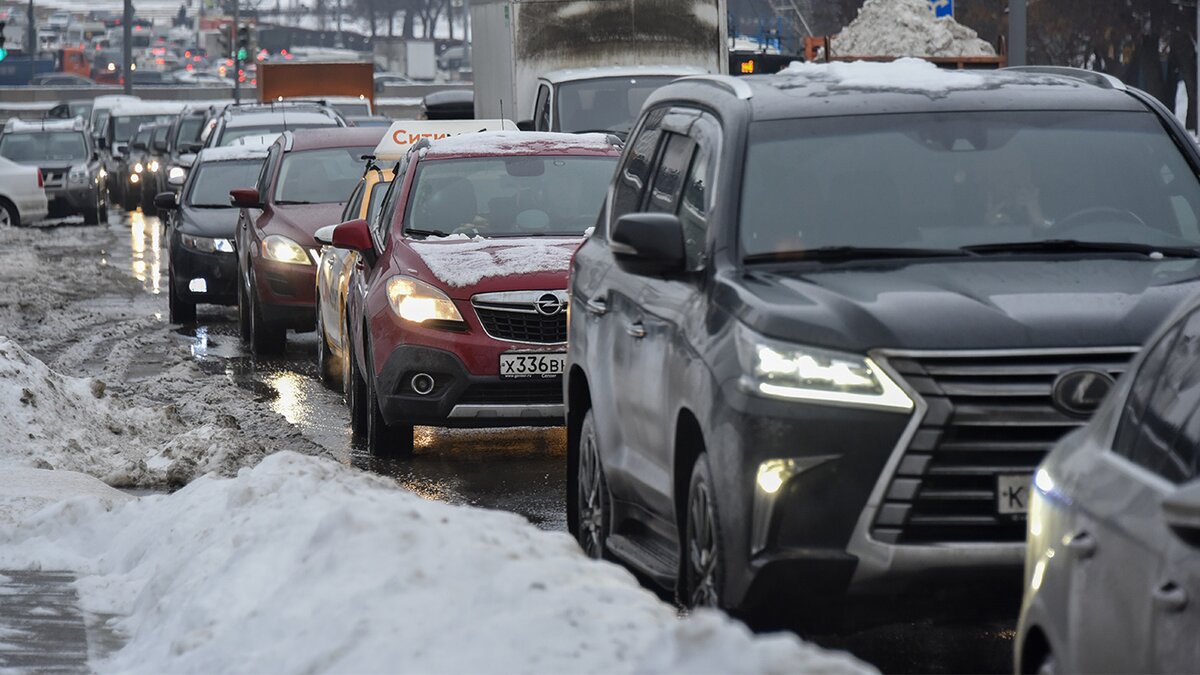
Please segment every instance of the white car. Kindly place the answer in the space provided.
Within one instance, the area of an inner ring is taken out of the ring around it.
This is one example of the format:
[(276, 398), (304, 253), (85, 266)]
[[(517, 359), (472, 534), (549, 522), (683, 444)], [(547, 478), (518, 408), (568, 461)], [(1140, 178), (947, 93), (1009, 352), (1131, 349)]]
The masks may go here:
[(48, 214), (48, 202), (40, 169), (19, 164), (0, 156), (0, 228), (12, 227), (35, 222), (46, 218)]

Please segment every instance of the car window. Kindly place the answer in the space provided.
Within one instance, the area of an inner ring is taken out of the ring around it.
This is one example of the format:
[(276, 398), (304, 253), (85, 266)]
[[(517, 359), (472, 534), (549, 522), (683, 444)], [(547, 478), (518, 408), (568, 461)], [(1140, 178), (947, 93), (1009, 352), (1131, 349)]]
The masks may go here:
[(200, 133), (205, 121), (204, 117), (195, 115), (184, 118), (179, 124), (174, 142), (176, 147), (198, 141)]
[(46, 160), (85, 160), (88, 156), (84, 135), (80, 132), (50, 132), (46, 133), (28, 133), (6, 134), (0, 137), (0, 155), (16, 162), (34, 162)]
[(1181, 430), (1194, 415), (1200, 402), (1200, 312), (1194, 312), (1165, 334), (1146, 356), (1131, 386), (1113, 446), (1114, 451), (1135, 463), (1173, 482), (1181, 482), (1191, 477), (1195, 446), (1184, 448), (1178, 443)]
[(388, 182), (381, 180), (374, 185), (371, 191), (369, 198), (366, 219), (370, 224), (377, 220), (384, 198), (387, 192)]
[(650, 112), (647, 116), (644, 123), (633, 140), (623, 162), (616, 174), (609, 221), (613, 222), (621, 216), (641, 209), (643, 196), (648, 182), (650, 169), (658, 148), (661, 134), (660, 124), (667, 111), (664, 107)]
[(205, 163), (199, 166), (184, 203), (195, 208), (231, 208), (229, 192), (233, 189), (251, 187), (261, 170), (263, 159)]
[(623, 133), (630, 131), (644, 103), (654, 90), (674, 80), (677, 76), (653, 76), (594, 78), (568, 82), (559, 85), (555, 94), (555, 105), (557, 109), (556, 130), (572, 133), (591, 131), (609, 131)]
[(288, 204), (340, 203), (346, 201), (362, 175), (364, 164), (362, 156), (371, 153), (374, 147), (364, 147), (334, 148), (290, 152), (285, 154), (281, 164), (275, 190), (275, 203)]
[(668, 133), (665, 139), (663, 153), (655, 171), (645, 211), (659, 213), (676, 213), (680, 196), (684, 182), (684, 175), (688, 170), (695, 147), (694, 141), (686, 136)]
[(357, 215), (360, 211), (365, 181), (360, 180), (355, 187), (342, 212), (340, 222), (345, 222), (357, 218)]
[(153, 138), (153, 142), (157, 143), (161, 141), (165, 141), (167, 137), (168, 133), (170, 129), (166, 125), (158, 128), (154, 131)]
[(712, 155), (705, 145), (699, 144), (694, 154), (684, 185), (677, 213), (683, 229), (687, 268), (694, 271), (702, 268), (705, 263), (707, 220), (707, 203), (712, 177)]
[(549, 89), (548, 85), (542, 84), (539, 88), (534, 111), (535, 129), (540, 130), (549, 130), (550, 122)]
[(334, 126), (335, 122), (331, 120), (329, 124), (290, 124), (286, 125), (282, 123), (270, 125), (230, 128), (226, 127), (217, 146), (228, 146), (233, 144), (238, 140), (244, 137), (259, 136), (274, 136), (282, 133), (287, 130), (293, 130), (316, 128), (322, 128), (328, 126)]

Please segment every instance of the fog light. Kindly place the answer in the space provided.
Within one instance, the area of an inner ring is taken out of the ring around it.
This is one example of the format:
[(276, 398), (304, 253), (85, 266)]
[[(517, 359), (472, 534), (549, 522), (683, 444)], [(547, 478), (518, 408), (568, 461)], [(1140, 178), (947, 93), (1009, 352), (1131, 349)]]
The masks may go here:
[(190, 292), (197, 293), (207, 293), (207, 286), (206, 279), (202, 278), (195, 278), (190, 281), (188, 287)]
[(760, 464), (757, 475), (757, 484), (762, 491), (768, 494), (776, 494), (790, 476), (791, 468), (786, 460), (770, 460)]

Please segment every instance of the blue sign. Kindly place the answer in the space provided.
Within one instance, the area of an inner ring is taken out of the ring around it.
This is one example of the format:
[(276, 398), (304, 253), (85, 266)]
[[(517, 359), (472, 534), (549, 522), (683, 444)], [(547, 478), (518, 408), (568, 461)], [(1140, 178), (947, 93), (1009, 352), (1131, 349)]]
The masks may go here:
[(933, 7), (936, 17), (953, 17), (954, 13), (953, 8), (953, 0), (928, 0)]

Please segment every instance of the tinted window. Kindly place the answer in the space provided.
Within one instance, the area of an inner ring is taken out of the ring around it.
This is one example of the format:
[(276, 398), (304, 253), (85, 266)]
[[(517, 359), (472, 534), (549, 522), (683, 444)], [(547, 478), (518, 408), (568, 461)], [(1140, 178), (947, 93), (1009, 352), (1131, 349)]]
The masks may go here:
[(199, 208), (231, 208), (229, 191), (233, 189), (250, 187), (254, 185), (263, 164), (263, 159), (252, 160), (205, 163), (198, 168), (186, 201), (187, 205)]
[(645, 189), (649, 180), (649, 172), (656, 153), (661, 132), (659, 126), (667, 109), (659, 109), (651, 112), (647, 117), (645, 123), (633, 141), (624, 162), (617, 173), (610, 218), (613, 222), (622, 215), (640, 210)]
[(387, 192), (388, 183), (383, 180), (375, 184), (370, 194), (366, 219), (370, 223), (375, 222), (378, 217), (385, 196)]
[(153, 137), (153, 141), (156, 143), (161, 141), (165, 141), (167, 137), (169, 131), (169, 127), (164, 126), (155, 130)]
[(360, 211), (364, 186), (364, 182), (360, 181), (352, 193), (345, 206), (341, 215), (341, 222), (345, 222), (357, 218)]
[(549, 87), (545, 85), (540, 85), (535, 105), (535, 128), (538, 130), (549, 130), (550, 121), (549, 94)]
[(689, 137), (673, 134), (668, 134), (661, 160), (655, 173), (646, 209), (650, 212), (673, 213), (677, 211), (679, 197), (683, 187), (685, 174), (688, 170), (695, 144)]
[(555, 102), (558, 114), (557, 125), (559, 131), (574, 133), (589, 131), (610, 131), (626, 133), (631, 129), (645, 101), (654, 90), (674, 80), (676, 76), (631, 77), (602, 78), (563, 83), (557, 88)]
[(113, 118), (113, 138), (116, 143), (124, 143), (134, 136), (140, 126), (144, 124), (150, 124), (160, 122), (169, 122), (173, 117), (169, 115), (142, 115), (138, 116), (125, 116)]
[(1178, 214), (1200, 213), (1200, 182), (1156, 116), (1148, 112), (1008, 111), (845, 116), (820, 119), (765, 121), (752, 124), (740, 205), (741, 242), (745, 255), (802, 251), (832, 246), (956, 248), (960, 246), (1070, 238), (1087, 241), (1196, 246), (1200, 238), (1193, 223)]
[(203, 117), (197, 116), (189, 116), (182, 120), (178, 127), (174, 143), (177, 147), (183, 144), (192, 143), (199, 140), (199, 136), (205, 121)]
[(279, 204), (337, 203), (346, 201), (362, 175), (364, 163), (361, 157), (371, 152), (373, 147), (358, 147), (299, 151), (288, 153), (284, 156), (276, 183), (275, 200)]
[(0, 155), (16, 162), (35, 162), (45, 160), (85, 160), (88, 156), (84, 135), (80, 132), (50, 132), (48, 133), (19, 133), (0, 136)]
[(712, 171), (710, 154), (706, 146), (700, 145), (694, 155), (688, 175), (685, 182), (678, 212), (683, 230), (688, 269), (695, 270), (704, 266), (707, 223), (707, 202)]
[(520, 236), (549, 234), (579, 235), (594, 224), (605, 191), (613, 172), (614, 158), (551, 156), (510, 156), (461, 159), (427, 160), (419, 165), (408, 207), (405, 228), (449, 234), (459, 232), (484, 236)]
[(1179, 333), (1177, 326), (1165, 334), (1147, 353), (1133, 381), (1123, 409), (1122, 416), (1114, 442), (1114, 450), (1127, 457), (1131, 457), (1140, 437), (1148, 403), (1155, 392), (1164, 364)]
[(331, 119), (330, 124), (291, 124), (287, 125), (281, 124), (250, 127), (226, 128), (224, 131), (218, 146), (227, 146), (231, 145), (240, 138), (254, 136), (276, 136), (287, 130), (295, 130), (331, 126), (335, 124)]

